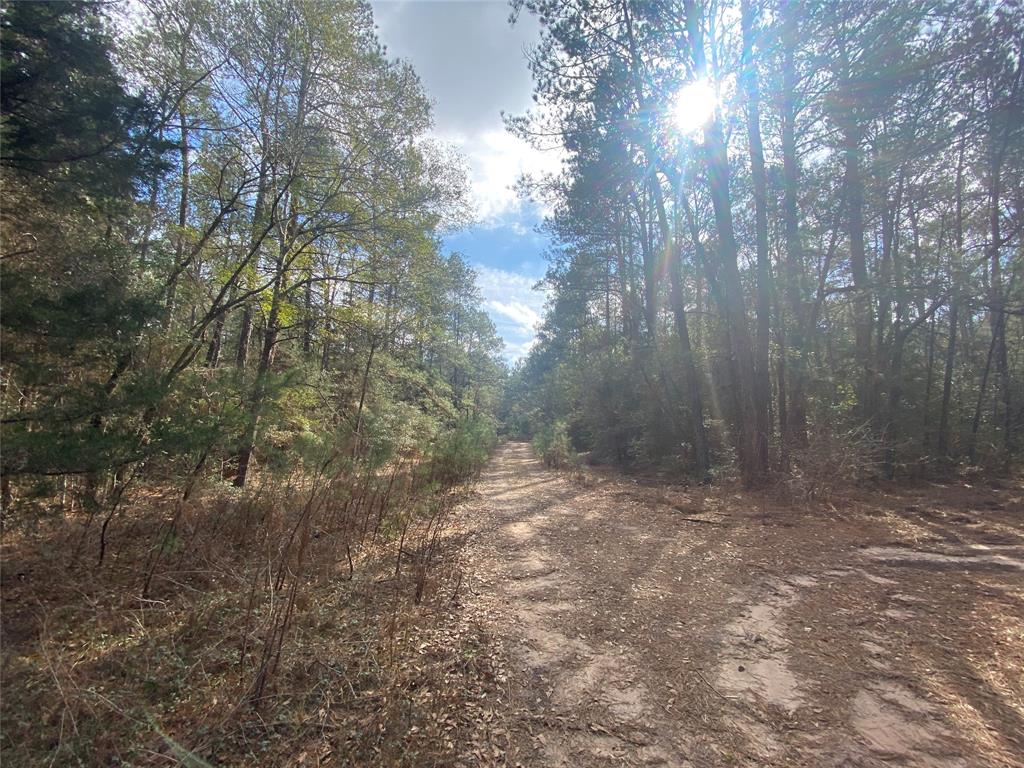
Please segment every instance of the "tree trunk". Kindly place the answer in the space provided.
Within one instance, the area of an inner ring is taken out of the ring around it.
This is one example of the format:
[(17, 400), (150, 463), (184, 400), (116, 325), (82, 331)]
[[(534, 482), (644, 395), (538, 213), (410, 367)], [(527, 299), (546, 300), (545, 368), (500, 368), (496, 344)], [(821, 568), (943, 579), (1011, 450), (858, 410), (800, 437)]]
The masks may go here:
[[(1004, 299), (1002, 281), (1000, 211), (1002, 179), (1002, 153), (992, 146), (989, 175), (989, 232), (988, 255), (990, 267), (989, 323), (993, 336), (995, 368), (1002, 397), (1003, 415), (1002, 424), (1004, 448), (1009, 449), (1011, 442), (1011, 427), (1012, 416), (1008, 358), (1003, 311)], [(999, 411), (1000, 397), (993, 399), (993, 425), (1000, 425)], [(995, 141), (995, 127), (991, 129), (993, 144)]]
[(278, 261), (271, 301), (253, 392), (250, 402), (250, 421), (243, 439), (242, 447), (238, 456), (238, 470), (234, 480), (235, 487), (244, 487), (248, 473), (259, 430), (259, 424), (267, 392), (268, 378), (279, 328), (280, 305), (284, 286), (284, 252), (282, 246)]
[(949, 332), (945, 360), (945, 368), (943, 380), (943, 390), (937, 446), (938, 455), (948, 458), (949, 452), (949, 424), (953, 374), (955, 368), (957, 337), (959, 318), (959, 282), (961, 278), (963, 255), (964, 233), (963, 199), (964, 185), (964, 170), (966, 143), (966, 134), (961, 132), (956, 175), (955, 199), (954, 260), (952, 275), (953, 282), (949, 312)]
[(926, 381), (924, 401), (922, 408), (922, 423), (921, 436), (923, 449), (927, 450), (931, 443), (930, 415), (932, 394), (934, 382), (934, 372), (936, 337), (936, 322), (934, 316), (929, 323), (929, 330), (926, 348)]
[(657, 340), (657, 285), (656, 262), (645, 212), (641, 204), (639, 195), (633, 194), (633, 200), (637, 215), (644, 277), (644, 283), (643, 287), (644, 299), (643, 313), (647, 328), (647, 337), (652, 347), (656, 346)]
[(185, 228), (187, 221), (190, 187), (190, 159), (189, 136), (186, 115), (183, 108), (179, 113), (180, 127), (179, 151), (181, 166), (181, 187), (179, 197), (177, 224), (177, 231), (175, 235), (175, 257), (171, 275), (165, 290), (166, 296), (163, 325), (165, 329), (170, 328), (172, 324), (176, 298), (177, 286), (185, 250)]
[[(744, 481), (748, 486), (761, 483), (767, 473), (767, 455), (759, 438), (758, 428), (766, 419), (758, 414), (758, 405), (752, 385), (756, 378), (753, 350), (748, 326), (738, 262), (738, 248), (733, 227), (727, 149), (720, 119), (716, 114), (705, 127), (703, 149), (709, 188), (719, 242), (719, 281), (732, 352), (730, 369), (734, 372), (733, 383), (739, 402), (737, 449)], [(693, 0), (684, 0), (688, 35), (698, 79), (704, 77), (707, 70), (703, 47), (702, 23)]]
[(213, 327), (212, 336), (207, 351), (205, 362), (206, 366), (210, 368), (217, 368), (219, 363), (222, 343), (222, 339), (225, 322), (225, 317), (222, 313), (215, 322)]
[(745, 85), (748, 138), (755, 212), (756, 262), (756, 338), (754, 360), (755, 365), (753, 391), (757, 421), (757, 442), (758, 462), (766, 470), (768, 465), (771, 425), (770, 340), (771, 274), (770, 270), (767, 207), (767, 179), (760, 125), (759, 88), (757, 71), (753, 56), (754, 17), (750, 0), (741, 0), (741, 14), (745, 68), (744, 77)]
[(306, 282), (303, 301), (304, 305), (303, 339), (302, 346), (304, 355), (308, 358), (311, 355), (314, 324), (312, 304), (312, 273), (306, 275)]
[(324, 285), (324, 299), (325, 303), (324, 316), (324, 326), (322, 336), (323, 341), (322, 345), (321, 366), (321, 371), (326, 372), (330, 366), (331, 354), (331, 344), (332, 322), (331, 315), (334, 302), (335, 288), (333, 283), (329, 282)]
[(958, 315), (958, 302), (954, 296), (949, 311), (949, 332), (945, 360), (945, 368), (939, 428), (937, 440), (937, 451), (940, 456), (947, 457), (949, 452), (948, 445), (950, 407), (951, 399), (953, 374), (955, 365), (957, 337)]
[(246, 304), (243, 309), (236, 352), (235, 366), (239, 369), (245, 369), (247, 362), (253, 324), (253, 308), (250, 304)]
[(794, 59), (798, 36), (796, 3), (786, 2), (782, 10), (782, 65), (781, 146), (783, 157), (783, 212), (786, 248), (785, 279), (787, 299), (793, 324), (788, 334), (788, 343), (795, 353), (787, 362), (792, 386), (788, 388), (787, 418), (779, 423), (784, 431), (782, 441), (796, 447), (804, 447), (807, 441), (807, 351), (805, 347), (805, 330), (809, 331), (804, 303), (803, 278), (804, 274), (803, 253), (800, 240), (798, 203), (799, 169), (796, 145), (796, 72)]
[(657, 215), (666, 254), (671, 263), (667, 264), (670, 280), (670, 296), (679, 342), (684, 375), (686, 379), (687, 404), (690, 415), (690, 425), (694, 443), (694, 471), (703, 483), (709, 481), (710, 460), (701, 393), (701, 382), (691, 344), (682, 283), (680, 240), (678, 236), (679, 227), (677, 222), (674, 234), (670, 229), (664, 201), (664, 196), (656, 177), (651, 184), (656, 206)]
[(872, 397), (875, 387), (871, 361), (871, 335), (872, 331), (871, 310), (872, 302), (866, 260), (863, 212), (864, 202), (864, 191), (861, 173), (861, 150), (859, 137), (850, 125), (844, 128), (844, 145), (845, 183), (847, 203), (847, 229), (850, 242), (850, 263), (854, 286), (853, 303), (856, 353), (860, 376), (858, 387), (858, 407), (862, 419), (872, 419), (876, 414), (876, 403)]
[(370, 346), (365, 366), (363, 371), (353, 437), (352, 458), (358, 457), (361, 442), (361, 430), (365, 403), (373, 360), (377, 346), (377, 342), (376, 337), (371, 337)]
[[(181, 185), (179, 199), (177, 222), (177, 231), (175, 235), (175, 257), (171, 275), (165, 290), (166, 302), (164, 312), (163, 326), (166, 330), (172, 326), (178, 280), (184, 267), (183, 262), (185, 247), (185, 228), (187, 223), (190, 191), (190, 153), (188, 119), (185, 107), (185, 90), (179, 95), (179, 151), (181, 166)], [(189, 79), (187, 71), (189, 45), (194, 21), (189, 18), (182, 32), (178, 54), (178, 77), (183, 88)]]

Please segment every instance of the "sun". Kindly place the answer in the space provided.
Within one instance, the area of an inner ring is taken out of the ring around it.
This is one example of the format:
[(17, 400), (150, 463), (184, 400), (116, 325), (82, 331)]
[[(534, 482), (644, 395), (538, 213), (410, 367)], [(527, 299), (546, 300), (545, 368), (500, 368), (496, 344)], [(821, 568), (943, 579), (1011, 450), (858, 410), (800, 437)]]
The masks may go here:
[(687, 135), (692, 134), (704, 127), (714, 114), (717, 104), (717, 96), (711, 85), (706, 80), (697, 80), (687, 84), (678, 91), (672, 113), (673, 122), (677, 130), (682, 134)]

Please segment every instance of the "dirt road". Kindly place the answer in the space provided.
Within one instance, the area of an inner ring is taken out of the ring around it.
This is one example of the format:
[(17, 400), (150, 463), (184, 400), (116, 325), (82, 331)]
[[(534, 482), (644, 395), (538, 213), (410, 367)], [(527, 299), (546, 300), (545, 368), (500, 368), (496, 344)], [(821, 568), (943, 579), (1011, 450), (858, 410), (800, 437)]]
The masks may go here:
[[(472, 531), (465, 569), (469, 594), (466, 609), (503, 648), (509, 673), (488, 737), (501, 747), (485, 754), (499, 764), (531, 766), (997, 766), (1024, 765), (1024, 518), (1020, 487), (929, 486), (793, 511), (757, 496), (634, 483), (608, 475), (584, 483), (541, 466), (526, 444), (511, 443), (501, 448), (462, 514)], [(479, 744), (465, 762), (480, 762)]]

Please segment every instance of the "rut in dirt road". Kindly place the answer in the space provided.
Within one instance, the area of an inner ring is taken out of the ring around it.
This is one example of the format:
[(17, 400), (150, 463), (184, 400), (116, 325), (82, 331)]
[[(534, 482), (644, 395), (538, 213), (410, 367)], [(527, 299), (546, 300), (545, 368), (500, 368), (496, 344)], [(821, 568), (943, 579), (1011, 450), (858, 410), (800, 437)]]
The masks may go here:
[[(493, 538), (488, 543), (494, 553), (486, 558), (497, 566), (488, 581), (501, 585), (500, 599), (507, 610), (508, 636), (516, 646), (514, 653), (521, 677), (520, 704), (528, 712), (526, 725), (541, 764), (572, 765), (582, 754), (594, 758), (614, 758), (627, 746), (639, 763), (682, 763), (684, 743), (663, 726), (664, 703), (659, 703), (644, 681), (640, 662), (626, 643), (589, 635), (574, 615), (584, 606), (601, 603), (603, 587), (588, 573), (588, 561), (617, 556), (605, 550), (606, 532), (596, 530), (603, 522), (579, 511), (574, 500), (580, 490), (555, 473), (544, 470), (525, 444), (511, 444), (499, 457), (496, 468), (487, 474), (480, 490), (492, 511)], [(633, 628), (622, 625), (612, 630), (622, 635)]]
[[(508, 745), (498, 763), (529, 766), (659, 765), (670, 766), (749, 765), (941, 766), (1011, 765), (1024, 748), (1013, 690), (1000, 698), (989, 691), (941, 690), (946, 680), (964, 680), (959, 668), (944, 669), (938, 650), (905, 639), (917, 622), (933, 619), (925, 595), (936, 572), (902, 567), (919, 555), (913, 549), (897, 564), (886, 549), (860, 549), (853, 541), (894, 541), (896, 534), (888, 522), (851, 525), (834, 521), (766, 522), (761, 510), (731, 506), (709, 497), (689, 505), (644, 495), (643, 489), (623, 480), (606, 480), (587, 487), (543, 466), (524, 443), (504, 445), (479, 483), (478, 496), (466, 510), (475, 527), (469, 577), (475, 603), (508, 653), (511, 680), (503, 707)], [(966, 566), (1021, 588), (1021, 536), (996, 553), (968, 550)]]

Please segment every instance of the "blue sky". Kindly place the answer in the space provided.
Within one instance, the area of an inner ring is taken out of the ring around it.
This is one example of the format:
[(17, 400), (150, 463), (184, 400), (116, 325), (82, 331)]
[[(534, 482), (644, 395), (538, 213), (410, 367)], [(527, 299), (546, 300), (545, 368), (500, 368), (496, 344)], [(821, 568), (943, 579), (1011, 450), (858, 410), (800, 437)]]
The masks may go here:
[(545, 263), (541, 253), (547, 241), (533, 230), (540, 217), (532, 205), (518, 212), (507, 222), (479, 224), (445, 238), (445, 244), (448, 250), (461, 252), (472, 263), (478, 274), (477, 282), (485, 303), (485, 307), (504, 341), (506, 358), (512, 362), (526, 354), (535, 334), (535, 328), (541, 319), (544, 295), (532, 289), (544, 273)]
[(536, 41), (539, 29), (536, 20), (526, 14), (513, 26), (509, 24), (510, 6), (503, 0), (377, 0), (372, 2), (378, 33), (390, 56), (407, 60), (413, 65), (434, 105), (434, 126), (431, 139), (456, 147), (466, 159), (476, 223), (468, 229), (446, 235), (445, 248), (462, 253), (478, 272), (478, 283), (487, 309), (506, 345), (506, 359), (516, 360), (528, 351), (543, 311), (544, 295), (531, 289), (544, 274), (546, 240), (535, 231), (543, 213), (536, 203), (519, 199), (511, 188), (522, 173), (537, 175), (558, 169), (558, 152), (537, 150), (505, 131), (500, 113), (521, 114), (531, 107), (532, 83), (524, 51)]

